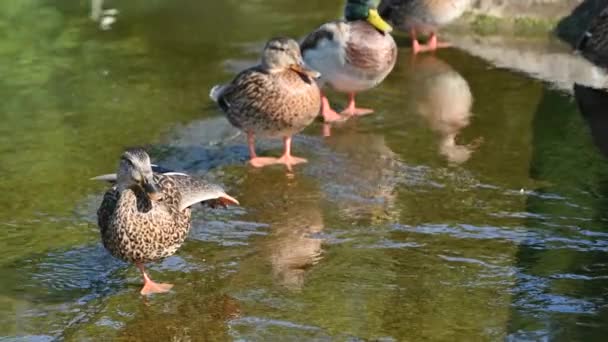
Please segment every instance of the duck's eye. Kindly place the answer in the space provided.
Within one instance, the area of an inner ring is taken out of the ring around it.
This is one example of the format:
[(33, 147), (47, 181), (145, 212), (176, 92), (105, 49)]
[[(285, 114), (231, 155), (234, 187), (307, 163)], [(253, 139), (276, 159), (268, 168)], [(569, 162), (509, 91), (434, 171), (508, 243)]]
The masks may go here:
[(272, 46), (271, 49), (273, 50), (282, 51), (282, 52), (286, 51), (286, 48), (279, 46)]
[(128, 165), (128, 166), (133, 167), (134, 167), (134, 166), (133, 162), (129, 159), (123, 157), (123, 158), (120, 159)]

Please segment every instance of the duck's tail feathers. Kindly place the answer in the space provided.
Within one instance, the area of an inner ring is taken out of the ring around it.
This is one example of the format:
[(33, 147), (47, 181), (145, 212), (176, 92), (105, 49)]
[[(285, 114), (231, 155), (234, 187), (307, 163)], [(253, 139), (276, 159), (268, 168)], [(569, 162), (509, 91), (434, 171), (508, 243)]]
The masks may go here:
[(115, 173), (111, 174), (108, 174), (97, 176), (90, 179), (93, 180), (108, 182), (113, 184), (116, 183), (117, 179), (117, 174)]
[(224, 85), (215, 85), (211, 90), (209, 94), (209, 96), (213, 101), (217, 103), (218, 102), (221, 95), (225, 89), (227, 87)]
[[(162, 174), (168, 176), (190, 176), (184, 173), (174, 171), (155, 164), (151, 164), (152, 170), (155, 173)], [(107, 182), (113, 184), (115, 184), (117, 180), (117, 173), (112, 173), (110, 174), (106, 174), (90, 178), (90, 180), (101, 181)]]

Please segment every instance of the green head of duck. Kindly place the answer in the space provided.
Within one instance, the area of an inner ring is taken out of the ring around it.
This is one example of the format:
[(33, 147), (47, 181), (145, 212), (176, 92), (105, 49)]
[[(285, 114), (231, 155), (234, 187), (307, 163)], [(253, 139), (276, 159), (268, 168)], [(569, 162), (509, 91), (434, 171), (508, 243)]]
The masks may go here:
[(392, 28), (385, 20), (381, 18), (376, 8), (374, 0), (347, 0), (344, 13), (346, 21), (366, 20), (377, 29), (382, 32), (387, 33), (391, 32)]

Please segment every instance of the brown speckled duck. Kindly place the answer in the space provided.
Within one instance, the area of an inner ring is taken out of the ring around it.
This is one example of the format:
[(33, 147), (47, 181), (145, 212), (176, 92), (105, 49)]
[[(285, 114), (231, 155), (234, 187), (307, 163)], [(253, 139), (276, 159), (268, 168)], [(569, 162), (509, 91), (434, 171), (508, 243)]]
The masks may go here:
[[(258, 167), (274, 164), (285, 164), (289, 170), (292, 165), (307, 162), (302, 158), (291, 156), (291, 137), (313, 122), (320, 110), (320, 91), (314, 79), (318, 77), (319, 73), (308, 68), (303, 62), (298, 43), (292, 39), (280, 37), (269, 40), (264, 49), (261, 64), (243, 71), (230, 84), (213, 87), (209, 96), (219, 105), (231, 124), (247, 134), (251, 165)], [(281, 158), (260, 157), (256, 156), (254, 140), (255, 135), (282, 137), (284, 141), (284, 152)]]
[[(378, 14), (377, 10), (373, 6), (373, 0), (348, 0), (345, 7), (345, 20), (329, 22), (321, 26), (306, 37), (301, 44), (302, 54), (307, 64), (321, 73), (320, 84), (328, 84), (338, 92), (349, 94), (349, 102), (346, 108), (342, 113), (348, 116), (361, 115), (372, 113), (371, 109), (357, 108), (355, 102), (355, 94), (375, 87), (385, 79), (394, 67), (397, 57), (397, 47), (393, 38), (389, 33), (392, 29)], [(332, 110), (327, 98), (322, 95), (322, 114), (325, 122), (341, 121), (346, 118)]]
[(226, 194), (221, 187), (189, 176), (185, 174), (172, 172), (166, 173), (153, 172), (149, 156), (143, 149), (133, 148), (125, 151), (121, 157), (117, 174), (111, 174), (93, 178), (115, 183), (105, 194), (97, 213), (102, 241), (106, 249), (114, 256), (125, 261), (134, 263), (142, 273), (144, 284), (141, 295), (166, 292), (171, 289), (172, 284), (159, 284), (151, 280), (144, 268), (145, 263), (159, 260), (175, 253), (187, 236), (191, 226), (191, 206), (199, 202), (207, 202), (212, 205), (238, 204), (237, 200)]
[[(442, 26), (446, 25), (458, 18), (470, 7), (471, 0), (382, 0), (379, 6), (379, 12), (382, 17), (390, 22), (398, 29), (411, 34), (413, 53), (436, 50), (438, 48), (451, 46), (447, 43), (440, 43), (437, 39), (437, 29)], [(417, 39), (419, 34), (430, 35), (429, 39), (426, 45), (420, 45)]]

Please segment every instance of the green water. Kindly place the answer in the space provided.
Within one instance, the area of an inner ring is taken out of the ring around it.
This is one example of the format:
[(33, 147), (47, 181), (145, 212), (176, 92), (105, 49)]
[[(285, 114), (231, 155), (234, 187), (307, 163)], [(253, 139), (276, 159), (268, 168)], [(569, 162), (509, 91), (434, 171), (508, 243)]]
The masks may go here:
[[(255, 61), (264, 40), (279, 33), (299, 37), (318, 24), (339, 15), (342, 3), (325, 1), (269, 0), (243, 1), (146, 0), (108, 1), (103, 6), (120, 10), (110, 30), (105, 31), (89, 18), (90, 1), (7, 0), (0, 2), (0, 193), (0, 340), (139, 341), (199, 341), (374, 340), (391, 341), (602, 340), (608, 331), (608, 165), (596, 147), (573, 97), (521, 74), (497, 69), (463, 51), (451, 49), (411, 59), (405, 38), (400, 38), (399, 64), (382, 86), (359, 97), (363, 106), (375, 108), (377, 113), (334, 128), (326, 139), (318, 122), (295, 139), (294, 152), (310, 160), (290, 176), (281, 168), (254, 170), (246, 166), (245, 142), (208, 100), (209, 89)], [(143, 299), (137, 294), (141, 281), (135, 268), (111, 258), (100, 244), (94, 215), (105, 186), (87, 180), (92, 176), (113, 171), (123, 147), (144, 144), (157, 163), (221, 182), (243, 207), (220, 210), (196, 210), (190, 239), (176, 255), (149, 267), (155, 279), (176, 284), (170, 294)], [(280, 154), (280, 142), (262, 141), (259, 148), (263, 154)], [(346, 98), (332, 94), (336, 106), (344, 105)]]

